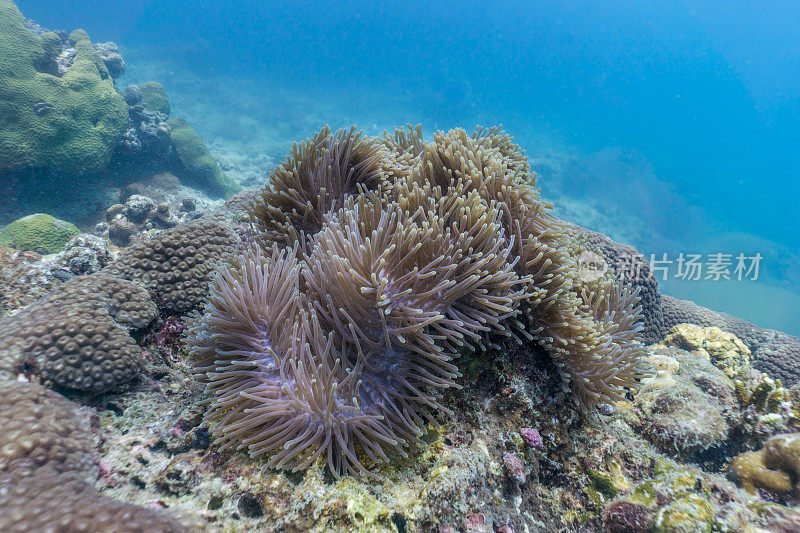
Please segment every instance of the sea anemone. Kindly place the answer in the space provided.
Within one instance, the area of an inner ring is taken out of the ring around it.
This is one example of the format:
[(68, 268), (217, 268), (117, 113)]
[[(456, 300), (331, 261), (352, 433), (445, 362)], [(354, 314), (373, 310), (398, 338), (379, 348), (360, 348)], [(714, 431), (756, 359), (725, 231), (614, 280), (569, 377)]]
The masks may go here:
[(326, 457), (332, 473), (369, 473), (356, 457), (356, 446), (375, 461), (387, 460), (384, 449), (403, 443), (377, 413), (367, 413), (359, 404), (361, 360), (344, 370), (333, 343), (333, 335), (322, 331), (315, 313), (304, 305), (305, 299), (299, 292), (300, 269), (295, 250), (273, 248), (269, 256), (254, 246), (243, 252), (236, 266), (224, 266), (213, 284), (205, 315), (193, 322), (188, 338), (199, 371), (214, 401), (207, 414), (213, 435), (226, 447), (245, 449), (253, 456), (270, 455), (267, 467), (304, 469), (319, 456)]
[(312, 139), (293, 148), (292, 156), (273, 173), (272, 182), (249, 209), (256, 242), (240, 256), (237, 266), (222, 267), (214, 283), (204, 316), (196, 318), (189, 340), (197, 367), (213, 399), (207, 415), (214, 435), (224, 444), (269, 457), (267, 467), (303, 469), (323, 456), (334, 475), (372, 472), (361, 460), (388, 461), (389, 452), (418, 441), (438, 413), (450, 413), (443, 403), (444, 390), (459, 387), (459, 373), (454, 361), (462, 350), (501, 346), (507, 340), (538, 343), (549, 352), (577, 402), (588, 410), (600, 402), (617, 400), (644, 375), (637, 294), (612, 282), (610, 274), (588, 283), (577, 279), (577, 258), (584, 244), (548, 211), (552, 207), (541, 199), (525, 155), (500, 128), (439, 132), (426, 144), (418, 126), (376, 139), (365, 138), (353, 128), (332, 134), (326, 127)]
[(293, 145), (290, 156), (272, 172), (269, 185), (262, 190), (257, 200), (249, 209), (251, 223), (257, 237), (266, 250), (274, 243), (291, 248), (298, 242), (304, 251), (310, 237), (321, 229), (325, 216), (340, 209), (347, 197), (369, 190), (382, 190), (388, 193), (394, 175), (398, 170), (384, 147), (378, 140), (366, 138), (355, 127), (332, 134), (326, 125), (314, 138)]

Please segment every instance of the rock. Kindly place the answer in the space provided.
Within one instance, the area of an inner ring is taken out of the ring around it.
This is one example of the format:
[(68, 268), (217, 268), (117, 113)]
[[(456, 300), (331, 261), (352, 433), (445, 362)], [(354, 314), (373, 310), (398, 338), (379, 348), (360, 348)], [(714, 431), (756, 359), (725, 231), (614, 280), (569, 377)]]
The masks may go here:
[(96, 43), (94, 46), (112, 78), (118, 78), (124, 75), (126, 67), (126, 65), (120, 53), (117, 45), (112, 42), (107, 42), (105, 43)]
[(110, 262), (111, 257), (105, 240), (98, 236), (87, 234), (82, 234), (72, 238), (67, 243), (64, 251), (58, 260), (59, 264), (67, 269), (75, 275), (89, 274), (100, 270)]
[(128, 85), (125, 89), (123, 93), (123, 98), (129, 106), (133, 106), (141, 102), (143, 96), (140, 88), (136, 85)]
[(127, 219), (133, 223), (140, 224), (144, 222), (155, 208), (155, 203), (149, 198), (138, 195), (133, 195), (126, 200), (124, 212)]

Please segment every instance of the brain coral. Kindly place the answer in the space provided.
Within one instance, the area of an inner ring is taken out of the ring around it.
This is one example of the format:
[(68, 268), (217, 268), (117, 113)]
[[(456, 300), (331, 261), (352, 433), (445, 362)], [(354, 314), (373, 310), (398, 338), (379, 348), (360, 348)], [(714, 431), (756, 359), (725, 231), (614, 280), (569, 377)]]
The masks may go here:
[(238, 235), (223, 223), (210, 218), (202, 218), (195, 221), (162, 232), (149, 239), (135, 244), (122, 253), (118, 259), (107, 267), (106, 271), (113, 275), (139, 283), (150, 290), (159, 307), (170, 311), (183, 312), (191, 310), (204, 300), (215, 266), (228, 260), (233, 256), (239, 242)]
[(215, 435), (228, 445), (246, 449), (253, 455), (268, 455), (271, 467), (303, 468), (323, 456), (334, 475), (371, 471), (361, 461), (385, 462), (390, 452), (419, 439), (438, 411), (449, 412), (442, 404), (443, 390), (459, 386), (455, 359), (462, 350), (502, 347), (507, 342), (536, 342), (549, 351), (578, 403), (587, 409), (619, 398), (645, 374), (636, 292), (606, 276), (585, 284), (576, 277), (576, 256), (582, 246), (561, 222), (548, 213), (550, 205), (540, 199), (526, 157), (500, 129), (478, 130), (471, 136), (461, 129), (436, 133), (432, 142), (424, 142), (418, 127), (371, 140), (352, 129), (331, 134), (328, 129), (296, 147), (249, 209), (257, 243), (217, 275), (205, 312), (192, 326), (189, 341), (199, 372), (214, 398), (207, 416)]
[(793, 386), (800, 382), (800, 340), (796, 337), (783, 334), (779, 334), (774, 338), (760, 344), (753, 355), (755, 368), (781, 381), (788, 386)]
[(58, 71), (55, 59), (61, 51), (61, 40), (51, 32), (38, 37), (25, 28), (25, 19), (11, 0), (0, 0), (0, 169), (28, 168), (57, 170), (73, 174), (96, 172), (105, 169), (110, 162), (113, 148), (128, 127), (128, 110), (122, 96), (116, 92), (112, 77), (86, 33), (80, 30), (71, 33), (69, 45), (75, 52), (73, 63), (63, 74)]
[(146, 326), (156, 317), (156, 308), (145, 290), (132, 283), (100, 273), (73, 278), (15, 315), (0, 320), (0, 337), (4, 341), (0, 348), (0, 374), (13, 376), (20, 372), (37, 374), (45, 384), (92, 392), (106, 391), (137, 376), (141, 365), (141, 350), (129, 332)]
[(71, 238), (80, 234), (80, 230), (72, 224), (55, 218), (47, 214), (40, 213), (26, 216), (11, 223), (0, 231), (0, 244), (10, 246), (23, 251), (37, 251), (44, 254), (51, 254), (61, 251)]

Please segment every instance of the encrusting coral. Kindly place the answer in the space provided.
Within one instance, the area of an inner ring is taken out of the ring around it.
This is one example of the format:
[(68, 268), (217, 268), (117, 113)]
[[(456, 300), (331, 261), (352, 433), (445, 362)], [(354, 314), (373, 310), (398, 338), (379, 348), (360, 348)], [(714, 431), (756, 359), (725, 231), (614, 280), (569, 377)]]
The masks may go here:
[(735, 457), (728, 467), (730, 475), (748, 491), (752, 493), (758, 488), (777, 494), (785, 494), (797, 489), (798, 475), (800, 475), (800, 437), (796, 434), (783, 434), (774, 436), (765, 443), (762, 449), (743, 453)]
[(228, 445), (269, 457), (268, 466), (301, 469), (324, 456), (333, 474), (372, 473), (365, 465), (388, 460), (388, 453), (420, 439), (437, 412), (448, 412), (442, 402), (442, 391), (458, 386), (459, 371), (453, 362), (462, 351), (501, 346), (508, 342), (534, 342), (548, 350), (577, 402), (586, 409), (619, 399), (646, 374), (636, 291), (613, 282), (610, 275), (582, 282), (576, 275), (577, 256), (585, 245), (547, 211), (523, 151), (499, 128), (477, 130), (472, 136), (460, 129), (435, 133), (432, 143), (423, 141), (420, 128), (409, 128), (378, 139), (365, 138), (353, 128), (332, 134), (326, 127), (312, 139), (294, 147), (291, 156), (273, 173), (271, 184), (258, 195), (249, 210), (255, 242), (234, 265), (222, 268), (214, 281), (205, 314), (195, 319), (188, 341), (200, 372), (214, 398), (207, 416), (214, 435)]
[(778, 331), (762, 328), (740, 318), (702, 307), (690, 301), (680, 300), (667, 295), (662, 295), (664, 328), (668, 329), (676, 325), (687, 323), (706, 327), (715, 326), (738, 337), (752, 351), (752, 366), (773, 378), (779, 379), (789, 387), (800, 382), (800, 338)]
[(80, 230), (72, 224), (43, 213), (39, 213), (26, 216), (11, 223), (0, 231), (0, 244), (12, 247), (22, 251), (35, 251), (45, 254), (51, 254), (61, 251), (66, 243), (71, 238), (80, 234)]

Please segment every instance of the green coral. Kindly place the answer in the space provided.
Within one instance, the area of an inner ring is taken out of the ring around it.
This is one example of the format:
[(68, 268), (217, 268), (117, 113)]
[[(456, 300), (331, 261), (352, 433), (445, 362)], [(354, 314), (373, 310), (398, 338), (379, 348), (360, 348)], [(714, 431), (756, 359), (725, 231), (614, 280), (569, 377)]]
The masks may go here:
[(161, 113), (169, 117), (171, 110), (170, 102), (165, 90), (161, 84), (154, 81), (150, 81), (139, 86), (142, 96), (141, 103), (148, 111)]
[(114, 146), (123, 134), (128, 124), (127, 106), (115, 89), (112, 78), (84, 30), (77, 30), (70, 35), (76, 51), (73, 63), (62, 77), (57, 76), (54, 57), (60, 50), (59, 38), (50, 32), (38, 37), (26, 29), (24, 17), (11, 0), (0, 0), (0, 169), (53, 169), (72, 174), (89, 173), (103, 170), (109, 164)]
[(55, 253), (61, 250), (70, 238), (81, 233), (75, 225), (55, 218), (51, 215), (39, 213), (24, 217), (13, 222), (0, 231), (0, 244), (13, 247), (22, 251), (35, 250), (40, 250), (47, 254)]
[(183, 166), (190, 184), (219, 196), (228, 197), (241, 190), (240, 186), (225, 174), (216, 162), (198, 134), (183, 118), (176, 118), (169, 121), (172, 142)]

